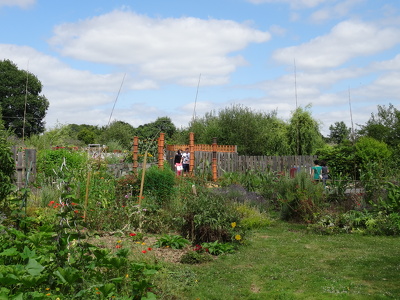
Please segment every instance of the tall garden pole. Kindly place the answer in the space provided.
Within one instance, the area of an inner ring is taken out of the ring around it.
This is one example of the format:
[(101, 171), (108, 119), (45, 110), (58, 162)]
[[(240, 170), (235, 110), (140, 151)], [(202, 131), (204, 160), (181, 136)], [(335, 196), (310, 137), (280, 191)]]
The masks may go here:
[(189, 174), (193, 175), (194, 173), (195, 158), (194, 155), (194, 133), (192, 132), (190, 132), (189, 141), (189, 151), (190, 155), (189, 168)]
[(138, 136), (134, 136), (133, 145), (133, 172), (134, 174), (138, 174), (138, 141)]
[(91, 171), (89, 171), (87, 175), (86, 188), (85, 200), (84, 207), (84, 213), (83, 220), (86, 221), (86, 214), (88, 205), (89, 189), (90, 185)]
[(213, 138), (212, 151), (213, 149), (212, 156), (212, 175), (213, 181), (217, 181), (217, 146), (217, 138), (215, 137)]
[(148, 155), (147, 149), (144, 155), (143, 162), (143, 164), (142, 175), (140, 189), (138, 204), (140, 207), (143, 196), (143, 191), (145, 176), (147, 161), (147, 153)]
[(164, 133), (160, 133), (160, 136), (158, 140), (158, 168), (162, 170), (164, 165)]

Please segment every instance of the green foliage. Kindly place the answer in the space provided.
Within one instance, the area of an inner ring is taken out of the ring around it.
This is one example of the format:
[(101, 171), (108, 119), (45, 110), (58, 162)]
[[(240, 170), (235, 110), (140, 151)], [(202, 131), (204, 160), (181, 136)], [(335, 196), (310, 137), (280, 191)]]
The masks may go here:
[(158, 166), (153, 166), (146, 170), (145, 176), (144, 187), (144, 191), (146, 195), (150, 195), (154, 197), (157, 205), (162, 206), (168, 206), (169, 203), (175, 192), (174, 183), (175, 185), (175, 173), (167, 165), (162, 169), (158, 168)]
[(179, 231), (183, 236), (187, 236), (196, 243), (207, 242), (218, 240), (224, 242), (233, 240), (231, 223), (235, 222), (239, 220), (239, 214), (235, 207), (235, 204), (231, 202), (223, 196), (216, 193), (212, 193), (197, 186), (197, 195), (193, 194), (191, 190), (191, 184), (181, 186), (182, 201), (176, 208), (175, 219), (181, 221), (176, 223)]
[(82, 152), (73, 151), (65, 149), (59, 149), (57, 150), (43, 150), (38, 152), (37, 159), (37, 167), (38, 173), (47, 178), (65, 179), (69, 176), (67, 175), (72, 173), (76, 174), (79, 172), (86, 170), (87, 166), (88, 159), (86, 153)]
[(146, 124), (138, 126), (135, 130), (135, 135), (140, 137), (142, 139), (156, 139), (159, 135), (162, 131), (165, 135), (165, 139), (168, 140), (172, 138), (176, 131), (176, 128), (169, 117), (159, 117), (153, 122)]
[(237, 209), (241, 216), (240, 225), (244, 228), (248, 230), (264, 228), (269, 226), (272, 224), (272, 220), (269, 218), (267, 214), (259, 211), (259, 209), (243, 204), (245, 205), (238, 205)]
[(311, 155), (315, 153), (317, 149), (321, 148), (324, 144), (322, 137), (319, 130), (319, 125), (317, 121), (312, 118), (310, 111), (307, 110), (311, 108), (310, 104), (304, 109), (300, 107), (295, 110), (292, 114), (289, 125), (287, 130), (288, 142), (290, 149), (290, 154), (295, 155)]
[(375, 162), (386, 164), (391, 156), (391, 152), (386, 144), (375, 139), (370, 137), (362, 137), (356, 142), (355, 146), (356, 154), (359, 159), (362, 168), (366, 163)]
[(293, 220), (312, 221), (316, 213), (319, 212), (323, 203), (323, 192), (324, 188), (321, 183), (314, 183), (306, 172), (301, 172), (294, 177), (296, 178), (290, 178), (286, 176), (280, 177), (277, 187), (277, 193), (281, 208), (281, 218), (284, 220)]
[(173, 249), (181, 249), (183, 248), (190, 243), (188, 240), (179, 235), (163, 235), (162, 237), (158, 238), (154, 246), (159, 248), (164, 247), (170, 247)]
[(0, 124), (0, 162), (1, 160), (0, 167), (0, 205), (4, 204), (4, 200), (11, 192), (13, 188), (13, 178), (15, 170), (15, 163), (12, 157), (12, 154), (10, 150), (10, 144), (7, 142), (5, 133), (1, 123)]
[(400, 111), (395, 108), (393, 104), (389, 104), (389, 107), (378, 105), (378, 113), (376, 114), (372, 113), (370, 118), (366, 124), (367, 125), (362, 126), (358, 133), (363, 136), (371, 137), (378, 141), (385, 143), (391, 147), (396, 147), (400, 142)]
[(80, 204), (68, 192), (66, 187), (60, 202), (53, 201), (51, 209), (58, 210), (56, 222), (51, 226), (43, 226), (34, 231), (31, 226), (27, 232), (23, 232), (11, 227), (6, 227), (0, 224), (0, 281), (1, 288), (0, 295), (6, 299), (28, 299), (32, 298), (39, 299), (60, 297), (70, 299), (110, 298), (117, 295), (121, 297), (130, 297), (130, 299), (143, 299), (155, 296), (148, 290), (153, 286), (150, 278), (157, 272), (158, 267), (144, 262), (140, 263), (133, 263), (128, 257), (129, 251), (122, 249), (113, 254), (108, 250), (101, 249), (84, 241), (84, 235)]
[(208, 253), (204, 252), (192, 251), (190, 251), (186, 253), (181, 257), (180, 262), (184, 264), (199, 264), (211, 261), (213, 259), (212, 258)]
[(104, 126), (101, 130), (101, 135), (99, 141), (101, 144), (108, 145), (108, 143), (112, 141), (119, 144), (123, 149), (121, 150), (130, 150), (132, 146), (131, 147), (134, 134), (134, 128), (128, 123), (121, 121), (113, 121), (108, 126)]
[(203, 243), (202, 246), (203, 249), (205, 249), (205, 251), (211, 254), (216, 256), (224, 254), (233, 253), (235, 252), (235, 246), (229, 243), (220, 243), (217, 239), (217, 241), (207, 243)]
[(195, 120), (190, 125), (189, 131), (194, 132), (198, 143), (210, 144), (215, 136), (219, 145), (237, 145), (239, 154), (254, 155), (262, 155), (287, 154), (286, 124), (276, 117), (276, 112), (266, 113), (252, 111), (250, 108), (239, 105), (234, 105), (221, 110), (217, 114), (214, 112), (206, 113), (204, 117)]
[(346, 140), (349, 140), (351, 129), (347, 127), (345, 123), (342, 121), (339, 122), (335, 122), (333, 126), (332, 124), (329, 128), (330, 132), (329, 137), (329, 139), (332, 143), (339, 144)]
[(35, 75), (23, 70), (19, 70), (15, 64), (9, 60), (4, 60), (0, 62), (0, 103), (2, 110), (2, 118), (4, 121), (5, 128), (14, 131), (18, 137), (27, 136), (44, 132), (45, 128), (44, 118), (49, 105), (49, 103), (45, 96), (41, 95), (42, 89), (42, 84)]

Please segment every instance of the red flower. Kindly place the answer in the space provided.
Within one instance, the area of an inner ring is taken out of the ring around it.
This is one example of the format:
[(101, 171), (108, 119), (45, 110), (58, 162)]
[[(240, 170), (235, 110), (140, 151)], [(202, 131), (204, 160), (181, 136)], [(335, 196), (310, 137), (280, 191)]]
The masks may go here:
[(123, 246), (121, 245), (116, 245), (115, 248), (121, 248)]
[(146, 253), (147, 251), (146, 250), (142, 250), (142, 253)]
[(128, 235), (132, 236), (136, 236), (136, 233), (131, 233)]
[(151, 251), (153, 249), (150, 247), (149, 246), (148, 251)]
[(52, 206), (55, 202), (56, 201), (50, 201), (48, 205), (48, 206)]
[(74, 213), (79, 213), (79, 211), (78, 210), (74, 210)]
[(72, 202), (71, 204), (72, 206), (79, 205), (77, 203)]

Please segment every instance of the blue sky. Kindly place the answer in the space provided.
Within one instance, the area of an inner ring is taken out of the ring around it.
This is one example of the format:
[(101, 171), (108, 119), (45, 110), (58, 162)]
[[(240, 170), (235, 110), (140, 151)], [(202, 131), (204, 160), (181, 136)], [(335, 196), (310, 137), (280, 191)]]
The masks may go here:
[(375, 0), (180, 0), (169, 1), (161, 0), (98, 0), (94, 1), (56, 0), (0, 0), (0, 60), (8, 59), (36, 75), (43, 85), (43, 93), (51, 103), (46, 118), (46, 125), (49, 129), (61, 124), (75, 124), (107, 125), (110, 119), (128, 122), (135, 127), (155, 121), (159, 117), (168, 116), (177, 127), (187, 127), (193, 116), (202, 117), (207, 112), (218, 111), (231, 105), (240, 105), (268, 113), (276, 110), (279, 118), (287, 121), (297, 106), (311, 105), (310, 110), (314, 118), (320, 121), (322, 134), (328, 135), (330, 125), (343, 120), (350, 127), (352, 117), (355, 130), (377, 112), (377, 105), (394, 105), (399, 109), (400, 97), (400, 2), (396, 0), (379, 1)]

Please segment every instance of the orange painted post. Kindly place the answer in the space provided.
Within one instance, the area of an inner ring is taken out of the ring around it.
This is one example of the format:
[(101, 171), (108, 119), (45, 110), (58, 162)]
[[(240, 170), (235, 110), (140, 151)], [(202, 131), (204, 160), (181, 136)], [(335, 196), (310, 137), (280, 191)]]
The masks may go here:
[(163, 169), (164, 163), (164, 133), (160, 133), (160, 136), (158, 140), (158, 167), (159, 169)]
[(189, 174), (193, 175), (194, 173), (194, 164), (195, 160), (194, 153), (194, 133), (192, 132), (190, 132), (189, 141), (189, 151), (190, 155), (189, 170)]
[(134, 174), (138, 174), (137, 169), (138, 171), (138, 137), (136, 136), (134, 137), (133, 146), (133, 172)]
[(212, 151), (213, 149), (212, 156), (212, 175), (213, 181), (217, 181), (218, 176), (217, 175), (217, 138), (215, 137), (213, 138)]

